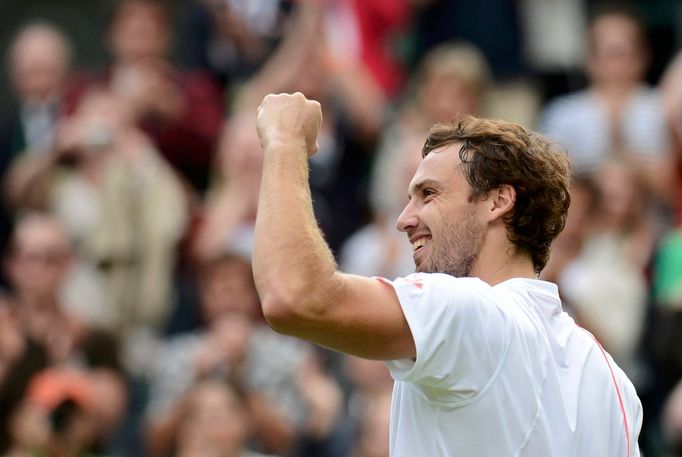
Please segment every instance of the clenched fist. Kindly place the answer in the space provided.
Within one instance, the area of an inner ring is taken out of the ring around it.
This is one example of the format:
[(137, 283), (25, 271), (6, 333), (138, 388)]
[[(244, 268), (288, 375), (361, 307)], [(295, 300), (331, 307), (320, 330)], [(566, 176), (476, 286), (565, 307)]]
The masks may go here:
[(304, 148), (310, 157), (318, 150), (317, 137), (322, 121), (321, 105), (316, 101), (307, 100), (303, 94), (298, 92), (293, 94), (271, 94), (266, 96), (258, 109), (257, 124), (257, 130), (264, 149), (277, 142), (298, 145)]

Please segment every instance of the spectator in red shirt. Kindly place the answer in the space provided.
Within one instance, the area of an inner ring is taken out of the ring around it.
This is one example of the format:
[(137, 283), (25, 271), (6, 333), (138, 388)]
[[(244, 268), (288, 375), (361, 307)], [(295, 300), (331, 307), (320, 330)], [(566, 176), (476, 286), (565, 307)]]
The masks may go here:
[(126, 99), (131, 103), (140, 126), (152, 138), (164, 157), (195, 190), (203, 191), (207, 184), (211, 159), (221, 124), (223, 109), (222, 96), (219, 88), (207, 74), (199, 71), (183, 71), (174, 66), (168, 58), (172, 35), (170, 11), (159, 0), (121, 0), (113, 11), (108, 34), (108, 45), (112, 55), (111, 67), (100, 75), (85, 75), (75, 78), (67, 97), (66, 110), (70, 115), (87, 87), (97, 83), (106, 85), (117, 95)]

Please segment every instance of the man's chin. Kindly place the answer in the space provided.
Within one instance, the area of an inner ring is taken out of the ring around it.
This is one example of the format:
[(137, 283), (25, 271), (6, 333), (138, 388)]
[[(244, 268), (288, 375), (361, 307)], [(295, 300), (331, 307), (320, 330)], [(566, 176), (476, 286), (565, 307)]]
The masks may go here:
[(454, 271), (443, 268), (438, 268), (433, 265), (423, 264), (415, 266), (415, 273), (430, 273), (428, 274), (435, 273), (446, 274), (457, 278), (464, 277), (469, 277), (469, 271), (464, 272), (458, 271)]

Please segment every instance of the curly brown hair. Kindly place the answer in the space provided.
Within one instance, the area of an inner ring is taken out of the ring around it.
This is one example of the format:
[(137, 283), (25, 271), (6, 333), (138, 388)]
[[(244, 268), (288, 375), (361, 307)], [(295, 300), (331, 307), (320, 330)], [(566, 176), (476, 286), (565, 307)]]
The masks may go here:
[(462, 163), (462, 171), (472, 190), (471, 200), (484, 196), (490, 191), (505, 185), (511, 185), (516, 190), (516, 200), (513, 210), (505, 216), (508, 238), (520, 253), (526, 254), (531, 258), (535, 271), (539, 274), (548, 261), (551, 243), (564, 227), (569, 203), (570, 169), (567, 157), (550, 140), (515, 123), (477, 118), (473, 116), (467, 116), (459, 120), (432, 126), (422, 151), (423, 157), (434, 151), (460, 142), (459, 157)]

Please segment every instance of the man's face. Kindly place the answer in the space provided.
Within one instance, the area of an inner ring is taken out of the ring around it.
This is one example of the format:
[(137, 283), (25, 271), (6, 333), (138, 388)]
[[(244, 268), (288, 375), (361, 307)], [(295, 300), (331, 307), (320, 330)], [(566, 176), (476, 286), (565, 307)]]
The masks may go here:
[(477, 258), (484, 240), (486, 225), (478, 215), (481, 209), (477, 201), (471, 198), (471, 188), (460, 169), (461, 163), (458, 156), (460, 144), (455, 144), (446, 148), (431, 152), (420, 164), (410, 185), (408, 193), (410, 200), (397, 222), (397, 228), (401, 231), (406, 232), (412, 245), (415, 264), (417, 272), (437, 272), (446, 273), (456, 277), (468, 276)]

